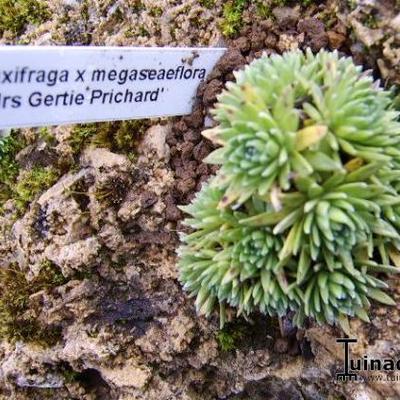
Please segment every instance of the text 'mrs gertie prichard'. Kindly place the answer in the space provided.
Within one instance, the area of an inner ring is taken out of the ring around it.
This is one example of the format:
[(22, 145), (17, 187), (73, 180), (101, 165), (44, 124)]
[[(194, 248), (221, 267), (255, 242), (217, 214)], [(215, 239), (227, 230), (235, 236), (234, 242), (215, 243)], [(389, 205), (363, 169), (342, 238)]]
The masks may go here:
[[(174, 68), (166, 69), (125, 69), (115, 70), (95, 69), (91, 71), (78, 69), (74, 71), (64, 70), (39, 70), (31, 69), (27, 66), (21, 67), (17, 66), (14, 70), (4, 70), (0, 72), (2, 85), (28, 84), (35, 83), (50, 87), (71, 82), (93, 83), (114, 82), (121, 86), (128, 82), (145, 81), (182, 80), (204, 79), (206, 75), (206, 68), (185, 68), (184, 64)], [(32, 107), (39, 107), (43, 105), (48, 107), (57, 106), (83, 105), (87, 100), (91, 105), (96, 103), (106, 104), (149, 101), (156, 101), (160, 92), (163, 92), (163, 88), (150, 92), (145, 93), (139, 92), (135, 93), (131, 90), (117, 91), (113, 90), (106, 92), (100, 89), (94, 89), (86, 88), (88, 93), (77, 93), (73, 90), (68, 90), (55, 94), (47, 94), (42, 91), (34, 91), (28, 98), (28, 104)], [(0, 91), (0, 107), (4, 109), (9, 107), (17, 108), (22, 106), (22, 96), (2, 96)]]

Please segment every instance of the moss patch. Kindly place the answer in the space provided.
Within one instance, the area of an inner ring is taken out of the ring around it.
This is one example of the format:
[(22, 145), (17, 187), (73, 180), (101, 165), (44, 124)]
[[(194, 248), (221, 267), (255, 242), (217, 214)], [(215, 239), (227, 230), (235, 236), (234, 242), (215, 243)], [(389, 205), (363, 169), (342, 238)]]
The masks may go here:
[(223, 11), (223, 20), (221, 24), (221, 30), (223, 34), (228, 37), (232, 37), (236, 35), (239, 31), (243, 24), (242, 17), (243, 12), (247, 3), (247, 0), (231, 0), (224, 4)]
[(17, 132), (13, 131), (8, 137), (0, 138), (0, 209), (3, 203), (13, 196), (13, 188), (19, 172), (19, 165), (15, 158), (18, 152), (25, 147), (25, 142), (19, 137)]
[(92, 137), (96, 135), (97, 127), (98, 124), (82, 124), (76, 126), (73, 130), (71, 135), (69, 139), (69, 143), (75, 155), (79, 154), (85, 147)]
[[(31, 201), (39, 194), (54, 184), (60, 176), (60, 172), (56, 169), (51, 167), (34, 167), (21, 173), (20, 166), (16, 159), (17, 155), (27, 144), (18, 131), (12, 131), (9, 136), (0, 139), (0, 212), (5, 202), (10, 199), (15, 199), (18, 212), (21, 216)], [(51, 142), (55, 140), (46, 129), (39, 130), (39, 136), (46, 141)]]
[(15, 37), (23, 32), (27, 24), (39, 24), (48, 19), (50, 15), (47, 5), (43, 2), (38, 0), (0, 0), (0, 35), (7, 31), (11, 32)]
[(61, 338), (61, 331), (59, 327), (51, 326), (45, 326), (38, 322), (33, 310), (29, 310), (29, 299), (31, 295), (41, 290), (45, 290), (57, 286), (65, 281), (57, 267), (48, 262), (42, 269), (38, 277), (31, 282), (27, 282), (24, 274), (20, 271), (16, 265), (0, 269), (0, 337), (8, 340), (12, 342), (18, 340), (38, 342), (42, 344), (53, 345)]
[(208, 9), (212, 9), (213, 6), (214, 8), (216, 1), (214, 0), (200, 0), (200, 5)]
[(78, 155), (86, 146), (91, 145), (98, 147), (104, 147), (109, 149), (114, 152), (128, 154), (132, 153), (135, 150), (138, 140), (145, 131), (149, 128), (150, 124), (149, 120), (134, 120), (130, 121), (98, 123), (79, 125), (74, 129), (70, 138), (69, 142), (75, 155)]
[(55, 145), (57, 141), (54, 135), (50, 132), (48, 128), (44, 127), (38, 130), (38, 134), (41, 139), (46, 142), (49, 146), (53, 146)]
[(42, 288), (50, 288), (57, 287), (63, 285), (70, 280), (64, 276), (59, 268), (53, 263), (49, 259), (42, 262), (39, 276), (36, 280), (36, 283)]
[(13, 190), (13, 197), (15, 198), (18, 210), (22, 213), (31, 201), (40, 193), (52, 186), (57, 180), (59, 176), (58, 171), (53, 168), (47, 167), (36, 167), (31, 170), (25, 170)]
[(262, 18), (274, 18), (272, 11), (275, 7), (293, 7), (297, 5), (302, 5), (300, 6), (306, 7), (314, 3), (317, 3), (317, 0), (302, 0), (298, 1), (292, 0), (273, 0), (269, 1), (261, 0), (255, 0), (256, 11), (257, 15)]
[(47, 326), (38, 321), (34, 305), (30, 304), (30, 296), (43, 290), (48, 292), (57, 287), (65, 284), (72, 279), (82, 280), (91, 278), (91, 274), (86, 272), (78, 272), (72, 277), (65, 277), (61, 272), (60, 268), (50, 261), (46, 259), (41, 265), (40, 273), (30, 282), (27, 281), (24, 273), (19, 269), (18, 265), (13, 264), (6, 268), (0, 268), (0, 337), (12, 342), (20, 340), (27, 342), (35, 342), (43, 345), (47, 345), (51, 346), (57, 343), (61, 338), (61, 327), (57, 326)]
[(239, 347), (242, 340), (245, 336), (247, 330), (245, 325), (237, 322), (232, 322), (234, 323), (229, 323), (224, 326), (224, 328), (219, 331), (216, 335), (219, 346), (221, 350), (226, 352), (231, 351)]

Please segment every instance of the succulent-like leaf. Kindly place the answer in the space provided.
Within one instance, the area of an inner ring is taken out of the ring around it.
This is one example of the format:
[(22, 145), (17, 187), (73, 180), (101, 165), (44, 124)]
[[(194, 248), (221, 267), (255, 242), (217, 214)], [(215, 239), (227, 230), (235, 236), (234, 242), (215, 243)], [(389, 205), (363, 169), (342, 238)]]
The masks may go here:
[(208, 315), (219, 308), (221, 325), (228, 319), (228, 307), (237, 308), (237, 314), (246, 316), (257, 309), (265, 314), (281, 316), (294, 311), (293, 323), (301, 326), (307, 316), (319, 323), (337, 324), (350, 333), (348, 317), (357, 317), (368, 323), (370, 299), (392, 306), (395, 301), (384, 291), (389, 288), (381, 274), (400, 273), (400, 125), (397, 112), (391, 111), (390, 94), (382, 90), (349, 59), (324, 51), (317, 53), (294, 51), (280, 56), (262, 57), (243, 70), (235, 74), (237, 82), (227, 84), (213, 113), (218, 126), (202, 134), (220, 147), (204, 160), (221, 166), (219, 172), (197, 195), (192, 204), (180, 208), (189, 215), (185, 223), (191, 231), (181, 235), (182, 243), (178, 251), (180, 276), (184, 289), (196, 298), (196, 307), (199, 313)]

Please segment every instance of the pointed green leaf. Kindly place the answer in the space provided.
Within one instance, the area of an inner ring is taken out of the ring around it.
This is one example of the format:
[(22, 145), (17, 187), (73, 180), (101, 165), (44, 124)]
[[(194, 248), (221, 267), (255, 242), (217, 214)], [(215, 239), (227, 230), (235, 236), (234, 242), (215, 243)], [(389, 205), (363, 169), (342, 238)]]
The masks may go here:
[(382, 291), (378, 289), (374, 288), (369, 288), (368, 291), (368, 296), (373, 299), (379, 302), (384, 304), (393, 306), (397, 304), (395, 302), (392, 298)]

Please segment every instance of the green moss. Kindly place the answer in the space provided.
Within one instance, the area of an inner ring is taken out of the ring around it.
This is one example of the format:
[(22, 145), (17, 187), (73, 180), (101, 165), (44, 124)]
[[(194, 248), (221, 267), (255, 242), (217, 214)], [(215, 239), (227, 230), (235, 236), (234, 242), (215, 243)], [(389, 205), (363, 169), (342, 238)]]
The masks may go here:
[(73, 130), (71, 135), (69, 139), (69, 143), (71, 147), (74, 154), (78, 154), (82, 150), (92, 137), (96, 134), (97, 130), (97, 124), (84, 124), (80, 125), (77, 125)]
[(64, 276), (61, 271), (60, 268), (53, 263), (49, 259), (42, 262), (39, 276), (36, 280), (36, 283), (39, 283), (41, 287), (51, 288), (63, 285), (68, 282), (69, 279)]
[[(316, 2), (316, 0), (301, 0), (300, 3), (300, 4), (304, 6), (308, 6), (311, 5), (311, 4)], [(295, 1), (294, 4), (296, 3)]]
[(15, 159), (18, 152), (24, 148), (25, 144), (24, 140), (19, 137), (17, 131), (12, 131), (10, 135), (6, 137), (0, 139), (0, 182), (8, 184), (12, 184), (15, 180), (18, 175), (19, 170), (19, 166)]
[(115, 145), (120, 151), (127, 152), (135, 149), (137, 144), (138, 138), (143, 135), (150, 125), (148, 120), (133, 120), (131, 121), (124, 121), (120, 123), (115, 135)]
[(366, 15), (364, 19), (363, 24), (367, 27), (371, 29), (377, 29), (379, 24), (378, 25), (378, 21), (375, 15), (371, 13), (371, 14)]
[(135, 36), (135, 32), (132, 28), (128, 28), (124, 33), (125, 38), (134, 38)]
[(259, 0), (255, 2), (256, 5), (257, 15), (263, 18), (267, 18), (272, 16), (272, 11), (274, 7), (280, 7), (287, 6), (291, 7), (295, 6), (299, 4), (305, 7), (309, 6), (313, 3), (316, 3), (316, 0), (302, 0), (298, 1), (292, 0), (275, 0), (267, 1), (263, 0)]
[(13, 189), (13, 196), (17, 202), (17, 207), (20, 211), (24, 211), (30, 202), (40, 193), (52, 186), (57, 180), (60, 174), (54, 168), (48, 167), (34, 167), (33, 169), (25, 171)]
[(177, 27), (175, 26), (171, 26), (170, 29), (170, 34), (173, 40), (176, 40), (177, 32)]
[(37, 342), (44, 345), (53, 345), (59, 341), (61, 337), (61, 328), (56, 326), (45, 326), (37, 320), (36, 314), (33, 305), (30, 305), (30, 296), (43, 290), (48, 291), (65, 284), (72, 279), (81, 280), (92, 277), (91, 273), (86, 271), (78, 271), (71, 277), (64, 277), (59, 267), (49, 260), (44, 260), (41, 265), (39, 274), (30, 282), (27, 281), (25, 275), (18, 267), (18, 265), (12, 265), (7, 268), (0, 268), (0, 338), (4, 338), (12, 342), (19, 340), (31, 342)]
[(133, 164), (135, 164), (137, 160), (137, 157), (136, 153), (132, 152), (130, 152), (126, 154), (127, 157), (129, 161)]
[(15, 158), (18, 152), (24, 148), (25, 144), (24, 140), (19, 137), (17, 131), (12, 131), (8, 137), (0, 138), (0, 209), (6, 201), (12, 197), (13, 192), (12, 188), (17, 178), (19, 171), (19, 165)]
[(160, 7), (154, 7), (149, 10), (149, 15), (153, 17), (160, 17), (163, 13), (163, 9)]
[(86, 146), (91, 145), (98, 147), (104, 147), (116, 152), (127, 154), (135, 150), (138, 140), (143, 133), (147, 130), (150, 125), (149, 120), (130, 120), (132, 121), (112, 122), (87, 124), (83, 125), (78, 125), (73, 131), (69, 141), (74, 154), (79, 154)]
[(208, 9), (210, 9), (215, 6), (215, 0), (200, 0), (200, 5)]
[[(12, 131), (10, 136), (0, 139), (0, 209), (5, 202), (10, 199), (15, 199), (17, 208), (20, 213), (24, 211), (28, 204), (33, 200), (36, 195), (45, 190), (55, 183), (59, 176), (59, 172), (53, 168), (35, 167), (30, 170), (25, 171), (20, 175), (20, 167), (16, 159), (17, 154), (26, 146), (26, 141), (20, 136), (18, 131)], [(51, 142), (55, 140), (46, 129), (41, 129), (38, 134), (45, 140)]]
[[(298, 1), (290, 0), (274, 0), (267, 2), (262, 0), (258, 0), (251, 2), (247, 0), (228, 0), (223, 7), (223, 19), (220, 27), (223, 34), (228, 37), (233, 37), (237, 35), (243, 25), (243, 13), (246, 7), (250, 4), (255, 4), (257, 15), (263, 18), (271, 17), (272, 9), (279, 6), (293, 6), (300, 3), (303, 6), (308, 6), (317, 0), (302, 0)], [(215, 4), (215, 0), (202, 0), (200, 4), (207, 8), (211, 8)]]
[(243, 24), (242, 17), (245, 7), (247, 3), (247, 0), (232, 0), (225, 3), (223, 9), (223, 20), (221, 24), (221, 30), (223, 34), (228, 37), (232, 37), (236, 35), (239, 31)]
[(43, 140), (49, 145), (51, 146), (55, 145), (56, 141), (56, 139), (54, 135), (50, 132), (48, 128), (45, 127), (38, 130), (39, 137)]
[(134, 38), (138, 36), (150, 37), (150, 34), (145, 25), (139, 25), (139, 26), (134, 28), (132, 27), (129, 28), (124, 34), (126, 38)]
[(149, 32), (144, 25), (141, 25), (139, 28), (139, 32), (140, 36), (149, 37), (151, 36)]
[(243, 324), (237, 323), (229, 323), (224, 326), (224, 328), (219, 331), (216, 336), (218, 341), (219, 347), (222, 351), (228, 352), (233, 350), (239, 347), (240, 343), (246, 335), (246, 328)]
[(145, 8), (145, 6), (141, 0), (135, 0), (133, 1), (132, 10), (133, 12), (138, 13), (144, 10)]
[(8, 31), (15, 35), (21, 34), (24, 30), (27, 24), (39, 24), (48, 19), (50, 15), (47, 5), (43, 2), (38, 0), (0, 0), (0, 34), (2, 34), (6, 31)]
[(265, 4), (263, 1), (257, 1), (256, 4), (256, 9), (257, 15), (261, 17), (262, 18), (268, 18), (270, 15), (271, 17), (271, 9), (270, 5)]
[(347, 4), (350, 9), (350, 10), (354, 10), (357, 6), (358, 3), (357, 0), (347, 0)]
[(64, 368), (64, 371), (63, 369), (62, 374), (66, 383), (73, 383), (77, 381), (80, 375), (80, 373), (70, 368)]
[(217, 337), (218, 343), (221, 350), (227, 352), (232, 350), (236, 348), (235, 344), (235, 340), (233, 336), (225, 332), (221, 331), (217, 333)]
[(12, 342), (20, 340), (37, 342), (43, 344), (53, 345), (60, 339), (61, 333), (60, 328), (52, 326), (43, 326), (37, 319), (32, 311), (28, 309), (30, 296), (39, 291), (48, 288), (49, 282), (49, 278), (42, 273), (33, 281), (28, 283), (23, 273), (14, 265), (9, 268), (4, 268), (0, 269), (0, 337), (8, 340)]
[(113, 14), (113, 21), (118, 22), (123, 22), (124, 20), (124, 12), (120, 9), (122, 8), (118, 7)]

